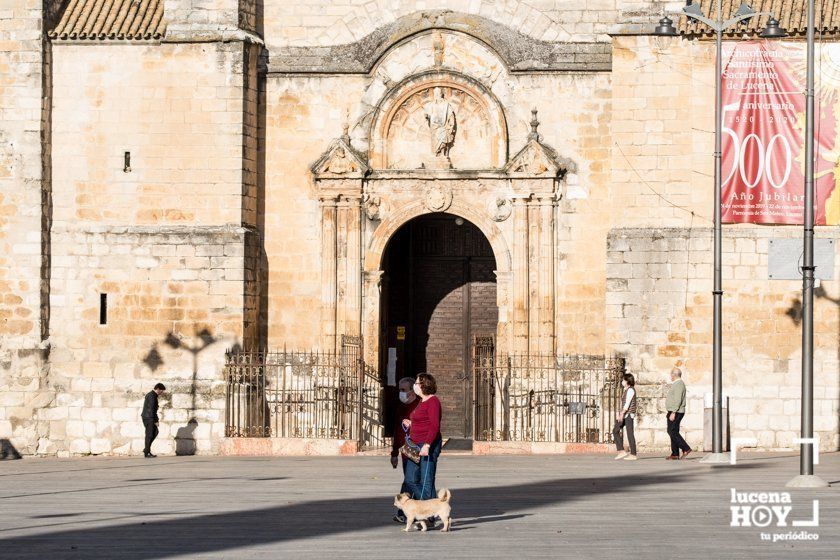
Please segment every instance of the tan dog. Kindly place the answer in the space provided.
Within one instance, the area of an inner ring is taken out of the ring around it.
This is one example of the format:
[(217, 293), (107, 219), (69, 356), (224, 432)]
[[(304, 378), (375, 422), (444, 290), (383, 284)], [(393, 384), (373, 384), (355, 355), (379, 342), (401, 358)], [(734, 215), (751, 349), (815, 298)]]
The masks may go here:
[(408, 493), (403, 493), (396, 496), (394, 503), (395, 506), (403, 511), (407, 519), (406, 526), (404, 530), (409, 532), (416, 519), (422, 526), (422, 531), (427, 531), (427, 526), (426, 519), (437, 516), (443, 521), (443, 526), (442, 531), (448, 532), (451, 525), (451, 508), (450, 504), (451, 494), (448, 489), (441, 489), (438, 493), (438, 498), (425, 500), (413, 500)]

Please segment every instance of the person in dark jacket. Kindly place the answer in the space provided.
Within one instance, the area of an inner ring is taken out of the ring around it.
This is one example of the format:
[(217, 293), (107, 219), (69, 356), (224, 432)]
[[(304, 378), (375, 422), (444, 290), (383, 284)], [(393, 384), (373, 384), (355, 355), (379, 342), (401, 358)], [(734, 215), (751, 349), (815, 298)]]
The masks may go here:
[(166, 389), (162, 383), (157, 383), (152, 391), (146, 394), (142, 411), (141, 416), (145, 429), (145, 438), (144, 457), (153, 458), (157, 456), (151, 453), (151, 444), (157, 436), (159, 431), (158, 428), (159, 421), (158, 416), (158, 398)]
[[(399, 449), (405, 444), (406, 436), (406, 432), (403, 425), (403, 421), (409, 418), (411, 414), (420, 402), (413, 390), (414, 379), (411, 377), (405, 377), (399, 381), (399, 397), (400, 403), (397, 408), (394, 428), (394, 432), (391, 455), (391, 465), (396, 470), (399, 459)], [(400, 493), (411, 492), (412, 490), (406, 480), (406, 465), (407, 459), (402, 457), (403, 482)], [(406, 520), (405, 516), (400, 509), (394, 517), (394, 521), (404, 524)]]

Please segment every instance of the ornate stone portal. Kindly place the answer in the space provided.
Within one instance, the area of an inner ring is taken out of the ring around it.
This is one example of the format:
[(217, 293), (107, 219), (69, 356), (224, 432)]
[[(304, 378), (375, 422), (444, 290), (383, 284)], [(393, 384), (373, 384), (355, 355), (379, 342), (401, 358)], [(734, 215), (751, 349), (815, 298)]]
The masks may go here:
[(555, 352), (557, 315), (556, 302), (557, 246), (557, 214), (564, 178), (571, 166), (540, 140), (534, 111), (531, 132), (516, 155), (508, 160), (506, 117), (500, 103), (493, 95), (465, 77), (451, 73), (441, 72), (406, 79), (383, 96), (369, 131), (369, 148), (366, 155), (356, 150), (346, 134), (335, 140), (312, 167), (315, 191), (321, 203), (322, 277), (322, 347), (335, 349), (341, 334), (362, 334), (366, 342), (366, 359), (378, 364), (380, 329), (380, 290), (382, 260), (388, 241), (400, 227), (415, 217), (434, 212), (446, 212), (472, 222), (487, 237), (496, 258), (497, 300), (499, 319), (496, 333), (497, 347), (504, 351)]

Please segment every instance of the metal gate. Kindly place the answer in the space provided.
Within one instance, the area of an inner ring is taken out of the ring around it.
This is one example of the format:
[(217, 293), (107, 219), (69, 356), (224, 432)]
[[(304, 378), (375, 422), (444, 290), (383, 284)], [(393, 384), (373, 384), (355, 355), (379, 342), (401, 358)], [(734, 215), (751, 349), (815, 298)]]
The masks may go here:
[(625, 370), (624, 358), (589, 355), (558, 355), (496, 354), (492, 337), (476, 337), (473, 352), (475, 383), (475, 435), (476, 440), (588, 443), (608, 443), (612, 441), (611, 427), (620, 393), (620, 380)]
[(364, 364), (362, 338), (343, 335), (339, 352), (311, 351), (307, 352), (293, 351), (259, 352), (233, 351), (226, 353), (225, 377), (226, 383), (226, 437), (271, 437), (344, 439), (357, 440), (362, 448), (376, 445), (383, 440), (381, 390), (377, 370)]

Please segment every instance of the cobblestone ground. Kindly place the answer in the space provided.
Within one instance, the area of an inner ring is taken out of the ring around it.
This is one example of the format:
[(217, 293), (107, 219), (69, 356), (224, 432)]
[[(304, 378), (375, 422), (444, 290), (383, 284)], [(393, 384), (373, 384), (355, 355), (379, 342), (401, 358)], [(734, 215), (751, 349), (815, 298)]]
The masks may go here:
[[(799, 470), (797, 457), (781, 455), (745, 455), (735, 467), (710, 467), (693, 460), (667, 462), (660, 456), (646, 456), (635, 462), (613, 461), (611, 456), (484, 457), (443, 454), (437, 486), (452, 489), (453, 532), (403, 533), (391, 519), (393, 498), (401, 480), (384, 457), (270, 458), (162, 457), (155, 459), (27, 459), (0, 463), (0, 558), (152, 559), (157, 558), (574, 558), (836, 558), (840, 545), (840, 453), (823, 454), (816, 472), (836, 486), (822, 491), (792, 490), (792, 509), (780, 528), (773, 517), (767, 527), (730, 527), (731, 492), (785, 492), (784, 483)], [(819, 500), (819, 527), (793, 527), (793, 520), (811, 520), (814, 500)], [(805, 533), (819, 540), (777, 540)]]

